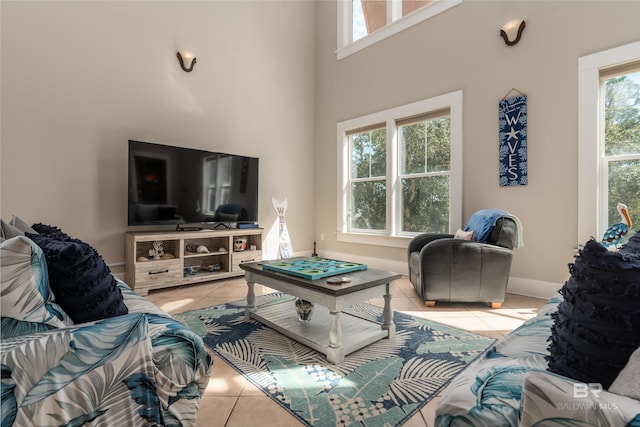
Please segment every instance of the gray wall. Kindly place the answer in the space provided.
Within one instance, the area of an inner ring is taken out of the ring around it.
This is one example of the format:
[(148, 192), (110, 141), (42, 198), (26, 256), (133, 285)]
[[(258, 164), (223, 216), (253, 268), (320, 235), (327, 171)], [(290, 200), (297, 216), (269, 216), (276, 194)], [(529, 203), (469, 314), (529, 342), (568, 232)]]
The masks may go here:
[[(463, 224), (474, 211), (484, 208), (502, 208), (518, 216), (523, 223), (525, 247), (515, 251), (510, 288), (525, 293), (546, 295), (558, 288), (568, 275), (567, 267), (577, 246), (577, 203), (578, 95), (577, 91), (578, 57), (640, 40), (640, 1), (482, 1), (467, 0), (446, 12), (339, 61), (335, 58), (336, 38), (336, 2), (319, 2), (317, 9), (316, 84), (316, 203), (317, 209), (316, 236), (326, 236), (318, 247), (332, 254), (357, 254), (364, 258), (375, 257), (392, 267), (406, 265), (405, 249), (348, 244), (336, 241), (336, 123), (348, 119), (459, 89), (463, 90), (463, 141), (464, 147)], [(498, 184), (498, 102), (512, 87), (528, 94), (528, 136), (529, 184), (525, 187), (500, 188)], [(507, 47), (498, 33), (502, 25), (515, 18), (526, 19), (522, 42), (513, 47)]]
[[(15, 213), (29, 222), (42, 222), (60, 226), (64, 231), (95, 246), (109, 264), (124, 262), (124, 233), (127, 229), (127, 139), (132, 139), (260, 157), (260, 223), (267, 233), (266, 256), (277, 257), (277, 217), (270, 198), (289, 199), (288, 226), (296, 250), (312, 247), (313, 193), (315, 4), (311, 2), (179, 1), (33, 2), (2, 1), (1, 6), (2, 59), (1, 64), (1, 214), (6, 221)], [(176, 56), (177, 49), (194, 52), (198, 61), (192, 74), (181, 71)]]

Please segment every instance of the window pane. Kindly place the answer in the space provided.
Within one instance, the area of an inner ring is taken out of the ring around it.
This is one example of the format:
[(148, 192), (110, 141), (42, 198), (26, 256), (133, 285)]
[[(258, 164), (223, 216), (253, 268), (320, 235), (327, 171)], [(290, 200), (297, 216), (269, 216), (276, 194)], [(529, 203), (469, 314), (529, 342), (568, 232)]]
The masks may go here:
[(368, 34), (367, 31), (362, 8), (362, 2), (359, 0), (353, 0), (353, 4), (352, 15), (353, 19), (352, 34), (352, 41), (356, 41), (362, 38)]
[(351, 144), (351, 177), (356, 178), (369, 177), (369, 155), (368, 155), (370, 144), (370, 132), (350, 136)]
[(379, 129), (381, 130), (369, 131), (350, 136), (351, 144), (351, 178), (364, 178), (386, 176), (386, 129)]
[(400, 129), (402, 156), (402, 174), (426, 173), (427, 157), (427, 147), (426, 122), (421, 122), (412, 125), (402, 126)]
[[(366, 26), (367, 34), (370, 34), (377, 30), (387, 25), (387, 4), (386, 0), (361, 0), (360, 2), (362, 7), (365, 25)], [(358, 0), (354, 0), (355, 4)]]
[(427, 5), (428, 4), (432, 3), (432, 0), (402, 0), (402, 15), (403, 17)]
[(402, 219), (401, 230), (407, 232), (435, 232), (448, 233), (449, 229), (449, 176), (433, 176), (427, 177), (402, 179)]
[(351, 184), (351, 193), (352, 197), (351, 204), (351, 228), (371, 230), (385, 230), (386, 226), (386, 180), (376, 180), (378, 181), (356, 182)]
[(408, 174), (447, 171), (450, 170), (450, 118), (442, 118), (434, 119), (403, 126), (400, 129), (402, 153), (402, 174)]
[(372, 137), (371, 146), (371, 176), (373, 177), (386, 175), (386, 158), (387, 154), (386, 145), (387, 145), (386, 138), (386, 129), (382, 129), (371, 132)]
[(605, 152), (607, 156), (614, 155), (640, 153), (640, 71), (629, 74), (605, 80)]
[[(640, 222), (640, 160), (628, 160), (626, 161), (615, 161), (609, 163), (608, 216), (608, 224), (610, 225), (621, 222), (622, 219), (616, 208), (618, 202), (626, 204), (633, 220), (634, 216)], [(628, 233), (623, 242), (624, 244), (633, 233)]]

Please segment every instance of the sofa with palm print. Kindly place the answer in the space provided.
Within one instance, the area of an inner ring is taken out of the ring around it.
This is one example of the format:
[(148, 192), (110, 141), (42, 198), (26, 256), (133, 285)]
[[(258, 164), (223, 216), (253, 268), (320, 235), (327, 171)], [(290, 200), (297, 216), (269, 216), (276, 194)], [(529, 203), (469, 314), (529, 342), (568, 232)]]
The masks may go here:
[(609, 251), (593, 239), (587, 242), (569, 268), (571, 276), (561, 289), (538, 311), (537, 315), (510, 333), (453, 380), (440, 399), (436, 411), (436, 426), (603, 426), (640, 427), (640, 232), (618, 251)]
[[(4, 235), (1, 245), (0, 262), (2, 316), (0, 354), (1, 426), (50, 425), (137, 426), (194, 426), (199, 403), (211, 373), (212, 361), (200, 337), (146, 299), (134, 293), (127, 285), (111, 275), (92, 276), (89, 281), (94, 284), (105, 280), (112, 285), (115, 296), (109, 304), (116, 303), (119, 308), (109, 316), (79, 323), (71, 319), (50, 287), (50, 276), (57, 274), (47, 267), (47, 257), (40, 246), (24, 235), (10, 236)], [(104, 290), (94, 295), (77, 293), (78, 298), (71, 307), (96, 310), (101, 301), (110, 301)], [(71, 263), (64, 273), (78, 281), (83, 280), (69, 273), (73, 268)], [(62, 258), (78, 260), (67, 251)], [(97, 265), (95, 258), (88, 263)]]

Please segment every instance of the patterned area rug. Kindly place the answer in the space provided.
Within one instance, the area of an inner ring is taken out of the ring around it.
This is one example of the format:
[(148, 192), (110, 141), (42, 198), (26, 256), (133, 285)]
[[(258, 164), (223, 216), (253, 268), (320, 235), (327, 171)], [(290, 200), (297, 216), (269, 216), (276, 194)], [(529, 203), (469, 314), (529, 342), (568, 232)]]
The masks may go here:
[[(245, 322), (244, 317), (245, 300), (175, 315), (178, 319), (203, 338), (206, 345), (269, 396), (307, 425), (326, 427), (357, 425), (369, 427), (401, 425), (440, 391), (469, 363), (485, 351), (495, 340), (491, 338), (394, 311), (396, 334), (392, 339), (384, 339), (346, 356), (344, 362), (336, 365), (327, 362), (325, 356), (255, 321)], [(357, 304), (348, 310), (351, 314), (382, 322), (382, 308), (367, 304)], [(291, 298), (291, 308), (295, 310), (292, 296), (274, 293), (257, 298), (257, 305), (273, 303), (284, 298)]]

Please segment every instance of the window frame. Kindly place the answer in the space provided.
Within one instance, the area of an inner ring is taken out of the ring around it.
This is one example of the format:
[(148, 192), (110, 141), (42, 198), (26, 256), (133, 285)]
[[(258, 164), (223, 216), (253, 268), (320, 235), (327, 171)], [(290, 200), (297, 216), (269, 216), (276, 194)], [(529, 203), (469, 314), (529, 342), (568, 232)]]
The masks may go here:
[[(463, 177), (462, 138), (462, 116), (463, 98), (462, 91), (459, 90), (408, 104), (373, 113), (337, 123), (338, 160), (337, 199), (337, 241), (344, 242), (392, 247), (406, 248), (407, 241), (419, 233), (401, 232), (401, 176), (399, 167), (400, 149), (397, 121), (410, 117), (445, 109), (449, 109), (450, 127), (450, 191), (449, 232), (452, 233), (460, 227), (462, 220), (462, 181)], [(348, 212), (350, 192), (349, 188), (350, 158), (349, 133), (354, 130), (366, 128), (384, 122), (387, 134), (387, 146), (386, 161), (387, 165), (386, 226), (384, 231), (349, 231), (348, 226)]]
[(581, 57), (578, 61), (578, 100), (579, 104), (578, 159), (578, 247), (592, 237), (600, 238), (607, 220), (607, 208), (602, 199), (604, 193), (606, 199), (608, 187), (604, 188), (608, 174), (604, 175), (604, 147), (601, 143), (604, 137), (604, 118), (602, 112), (603, 93), (601, 87), (601, 72), (608, 69), (640, 60), (640, 41)]
[[(462, 3), (464, 0), (434, 0), (434, 3), (421, 8), (411, 13), (404, 17), (400, 17), (390, 22), (388, 21), (394, 18), (388, 13), (388, 20), (386, 26), (355, 41), (352, 40), (353, 26), (353, 0), (337, 0), (337, 48), (336, 52), (337, 60), (340, 60), (361, 50), (428, 19)], [(387, 0), (387, 11), (396, 11), (400, 8), (400, 15), (402, 7), (398, 8), (396, 4), (397, 0)]]

